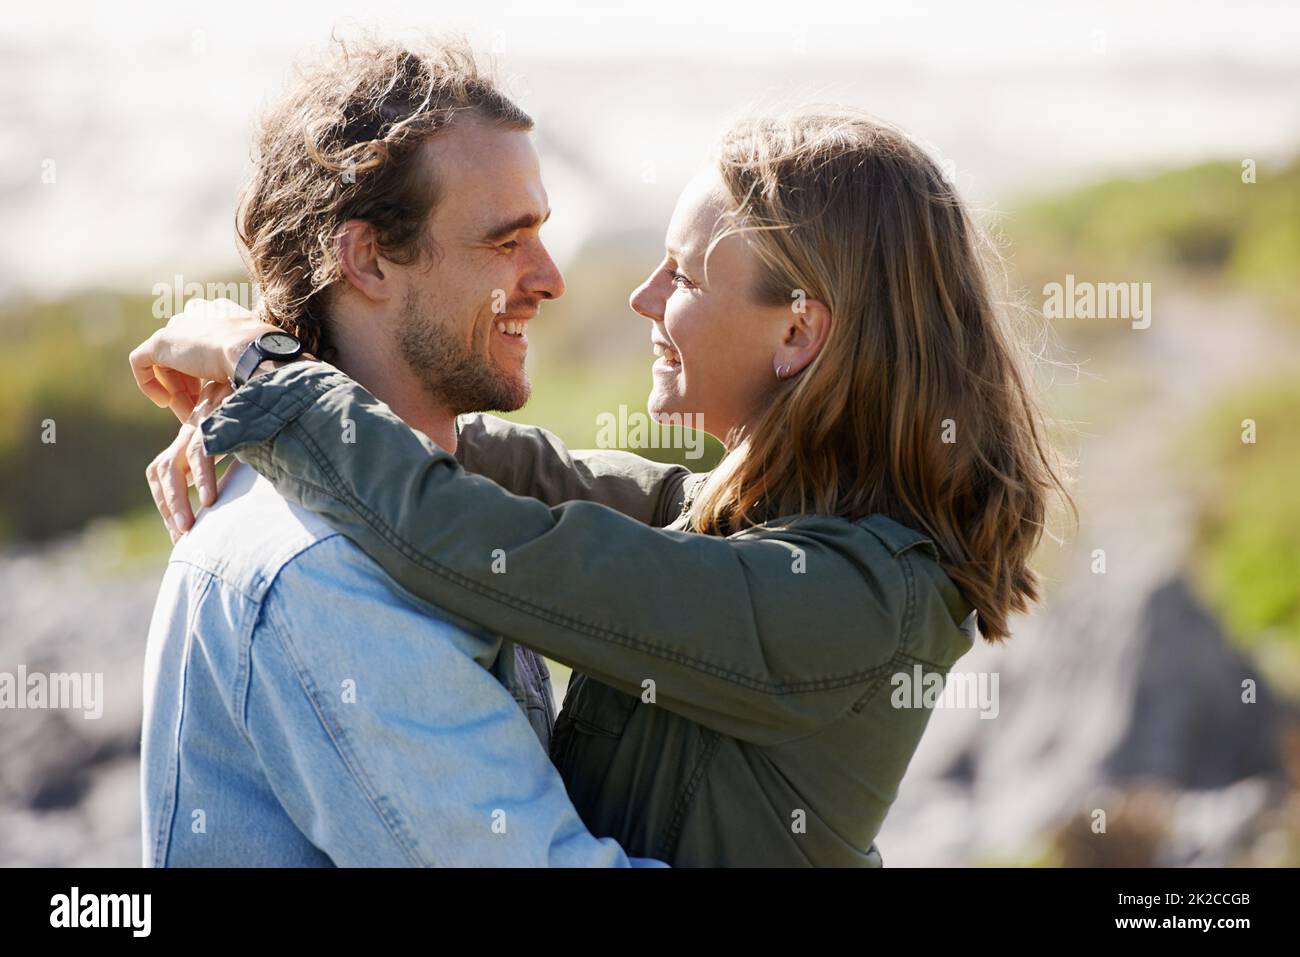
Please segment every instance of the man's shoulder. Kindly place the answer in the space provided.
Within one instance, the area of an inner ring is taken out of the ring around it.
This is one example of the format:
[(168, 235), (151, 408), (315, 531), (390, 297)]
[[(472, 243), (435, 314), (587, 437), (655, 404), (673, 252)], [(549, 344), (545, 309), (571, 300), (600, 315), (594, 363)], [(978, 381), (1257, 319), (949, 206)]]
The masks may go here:
[(199, 568), (249, 600), (261, 605), (273, 591), (294, 606), (325, 599), (343, 599), (354, 612), (368, 602), (372, 612), (379, 604), (416, 610), (429, 620), (429, 627), (450, 625), (462, 631), (483, 635), (482, 629), (412, 594), (391, 578), (361, 548), (314, 513), (282, 497), (271, 482), (240, 462), (213, 507), (201, 510), (191, 530), (175, 546), (170, 561)]
[(200, 511), (192, 528), (177, 543), (170, 560), (202, 568), (251, 599), (259, 601), (284, 568), (320, 544), (328, 542), (331, 549), (357, 550), (355, 546), (317, 515), (282, 497), (271, 483), (247, 465), (236, 462), (215, 504)]

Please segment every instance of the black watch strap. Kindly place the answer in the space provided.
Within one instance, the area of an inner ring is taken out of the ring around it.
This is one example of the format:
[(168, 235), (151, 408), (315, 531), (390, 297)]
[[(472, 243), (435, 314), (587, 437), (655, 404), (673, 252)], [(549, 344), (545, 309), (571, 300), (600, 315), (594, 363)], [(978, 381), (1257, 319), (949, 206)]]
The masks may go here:
[[(232, 386), (237, 389), (243, 386), (252, 376), (259, 365), (265, 360), (290, 361), (300, 356), (304, 352), (301, 344), (295, 337), (283, 332), (262, 333), (247, 346), (238, 361), (231, 379)], [(266, 347), (261, 340), (269, 336), (274, 336), (279, 344), (289, 340), (294, 344), (294, 348), (286, 349), (282, 348), (272, 349)]]

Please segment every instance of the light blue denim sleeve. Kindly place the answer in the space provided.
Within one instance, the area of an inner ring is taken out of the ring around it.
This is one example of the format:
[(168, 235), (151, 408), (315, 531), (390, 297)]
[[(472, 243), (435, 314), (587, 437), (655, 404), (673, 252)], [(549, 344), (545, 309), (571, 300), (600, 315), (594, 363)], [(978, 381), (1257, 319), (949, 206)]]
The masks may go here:
[(629, 860), (615, 840), (593, 838), (579, 819), (560, 778), (512, 696), (479, 664), (492, 642), (437, 617), (435, 609), (403, 591), (347, 539), (335, 535), (313, 545), (282, 569), (267, 597), (250, 646), (242, 722), (279, 800), (300, 830), (339, 866), (653, 866), (659, 862)]

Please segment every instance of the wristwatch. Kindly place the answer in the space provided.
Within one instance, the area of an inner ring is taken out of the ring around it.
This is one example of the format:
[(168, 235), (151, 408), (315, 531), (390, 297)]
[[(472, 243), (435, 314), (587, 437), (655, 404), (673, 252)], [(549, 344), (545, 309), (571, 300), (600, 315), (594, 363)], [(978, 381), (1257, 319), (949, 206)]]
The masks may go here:
[(232, 387), (237, 389), (243, 386), (253, 374), (257, 367), (265, 360), (290, 361), (303, 355), (303, 346), (298, 338), (289, 333), (281, 331), (263, 332), (248, 345), (238, 361), (231, 379)]

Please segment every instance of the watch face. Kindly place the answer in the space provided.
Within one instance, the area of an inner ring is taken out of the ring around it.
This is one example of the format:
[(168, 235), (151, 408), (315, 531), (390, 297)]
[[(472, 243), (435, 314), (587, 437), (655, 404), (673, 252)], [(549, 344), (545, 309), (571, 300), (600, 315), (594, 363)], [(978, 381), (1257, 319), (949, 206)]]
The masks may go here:
[(278, 355), (290, 355), (298, 351), (300, 343), (293, 337), (284, 333), (268, 333), (259, 338), (259, 344), (266, 352)]

